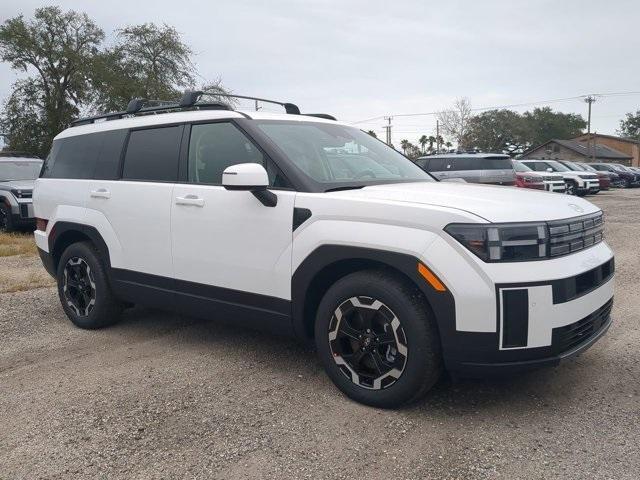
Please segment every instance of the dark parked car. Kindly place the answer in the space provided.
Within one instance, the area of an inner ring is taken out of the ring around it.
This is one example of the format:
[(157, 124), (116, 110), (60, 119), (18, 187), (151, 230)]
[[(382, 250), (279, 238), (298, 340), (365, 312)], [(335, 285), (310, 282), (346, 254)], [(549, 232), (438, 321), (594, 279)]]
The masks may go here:
[(609, 188), (622, 188), (624, 185), (623, 181), (617, 173), (608, 171), (600, 171), (593, 168), (590, 164), (579, 162), (573, 162), (577, 165), (583, 168), (585, 171), (597, 174), (599, 178), (602, 190), (609, 190)]
[(512, 186), (516, 184), (516, 176), (509, 156), (502, 154), (480, 153), (453, 153), (428, 156), (418, 158), (415, 163), (438, 180), (447, 180), (457, 178), (463, 179), (467, 182), (476, 183), (506, 185)]
[(615, 163), (591, 163), (590, 165), (597, 170), (602, 171), (614, 172), (620, 176), (624, 187), (627, 188), (640, 186), (640, 174), (634, 172), (623, 165)]

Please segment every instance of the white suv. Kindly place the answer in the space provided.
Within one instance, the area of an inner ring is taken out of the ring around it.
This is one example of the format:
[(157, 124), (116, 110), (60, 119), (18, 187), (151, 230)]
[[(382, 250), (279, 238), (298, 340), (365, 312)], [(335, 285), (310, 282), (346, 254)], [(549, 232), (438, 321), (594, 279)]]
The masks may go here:
[(142, 108), (134, 101), (127, 111), (81, 121), (58, 135), (35, 187), (34, 198), (38, 227), (34, 235), (45, 267), (57, 278), (60, 301), (71, 322), (82, 328), (98, 328), (117, 322), (120, 310), (134, 303), (294, 334), (314, 343), (327, 374), (343, 392), (362, 403), (390, 408), (422, 396), (437, 380), (444, 369), (458, 375), (486, 375), (553, 365), (588, 348), (609, 329), (613, 295), (613, 253), (603, 240), (603, 212), (585, 200), (533, 191), (487, 186), (438, 182), (409, 160), (362, 131), (324, 115), (301, 115), (295, 105), (285, 104), (288, 114), (234, 111), (219, 103), (194, 103), (200, 95), (189, 91), (180, 105)]
[(552, 160), (522, 159), (520, 162), (535, 171), (542, 172), (556, 172), (562, 175), (566, 183), (566, 193), (572, 195), (585, 196), (583, 195), (598, 193), (600, 189), (600, 183), (597, 174), (593, 173), (573, 171), (558, 161)]

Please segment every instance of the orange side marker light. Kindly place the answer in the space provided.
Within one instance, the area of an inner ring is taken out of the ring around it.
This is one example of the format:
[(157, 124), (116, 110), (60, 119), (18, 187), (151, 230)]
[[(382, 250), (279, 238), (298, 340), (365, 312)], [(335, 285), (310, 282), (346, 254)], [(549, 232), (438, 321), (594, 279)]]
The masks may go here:
[(418, 271), (421, 276), (437, 291), (441, 292), (445, 292), (447, 290), (444, 284), (422, 263), (418, 262)]

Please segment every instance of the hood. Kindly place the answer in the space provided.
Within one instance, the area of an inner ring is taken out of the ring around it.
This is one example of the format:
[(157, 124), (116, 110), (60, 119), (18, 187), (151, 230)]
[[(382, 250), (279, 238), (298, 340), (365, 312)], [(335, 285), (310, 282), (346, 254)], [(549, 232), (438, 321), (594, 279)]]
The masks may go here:
[(348, 190), (328, 193), (327, 195), (336, 195), (362, 199), (385, 200), (453, 208), (472, 213), (490, 222), (506, 222), (543, 221), (569, 218), (601, 211), (598, 207), (583, 199), (562, 194), (511, 187), (488, 185), (448, 183), (440, 182), (424, 182), (420, 183), (403, 183), (369, 186), (355, 190)]
[(9, 181), (0, 181), (0, 187), (5, 187), (3, 188), (7, 189), (25, 190), (33, 190), (35, 182), (35, 180), (13, 180)]

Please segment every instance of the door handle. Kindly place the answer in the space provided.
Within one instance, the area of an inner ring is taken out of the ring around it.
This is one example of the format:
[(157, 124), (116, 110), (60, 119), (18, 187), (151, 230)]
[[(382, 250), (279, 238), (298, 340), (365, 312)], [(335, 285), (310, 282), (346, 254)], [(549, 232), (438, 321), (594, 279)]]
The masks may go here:
[(98, 188), (100, 189), (93, 190), (90, 192), (90, 196), (94, 198), (103, 198), (107, 199), (111, 197), (111, 195), (110, 191), (104, 188)]
[(182, 205), (202, 207), (204, 206), (204, 199), (199, 197), (195, 195), (187, 195), (182, 197), (180, 196), (176, 197), (175, 203), (178, 205)]

